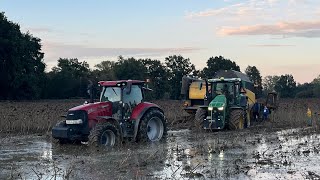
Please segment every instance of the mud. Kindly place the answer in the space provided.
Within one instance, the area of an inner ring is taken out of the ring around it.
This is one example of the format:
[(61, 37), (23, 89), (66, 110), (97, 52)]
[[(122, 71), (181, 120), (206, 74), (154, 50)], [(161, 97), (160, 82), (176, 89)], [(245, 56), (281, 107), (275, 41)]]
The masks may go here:
[(311, 128), (301, 129), (275, 130), (269, 130), (262, 128), (252, 128), (240, 131), (198, 132), (188, 130), (170, 131), (165, 142), (150, 144), (125, 143), (122, 147), (114, 149), (94, 148), (81, 144), (58, 145), (51, 142), (50, 138), (43, 136), (27, 136), (5, 137), (1, 138), (0, 155), (0, 179), (305, 179), (320, 179), (320, 147), (319, 134)]

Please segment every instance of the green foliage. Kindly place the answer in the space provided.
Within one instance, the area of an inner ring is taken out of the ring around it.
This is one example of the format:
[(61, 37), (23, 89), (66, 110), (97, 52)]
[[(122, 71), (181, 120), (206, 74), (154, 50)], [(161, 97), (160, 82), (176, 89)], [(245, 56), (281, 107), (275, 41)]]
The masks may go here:
[(262, 94), (262, 76), (260, 75), (260, 71), (255, 67), (257, 66), (248, 66), (245, 71), (245, 72), (253, 83), (255, 84), (253, 85), (256, 85), (255, 91), (256, 97), (260, 97)]
[(276, 83), (275, 85), (275, 89), (279, 94), (280, 92), (281, 97), (286, 98), (291, 98), (295, 97), (296, 89), (296, 83), (292, 75), (288, 74), (284, 75), (281, 75), (279, 79)]
[(150, 80), (150, 82), (148, 85), (148, 87), (152, 89), (154, 91), (146, 93), (146, 94), (148, 98), (150, 94), (150, 99), (159, 99), (163, 98), (165, 94), (167, 89), (169, 88), (168, 79), (168, 75), (166, 67), (158, 60), (144, 59), (143, 58), (142, 62), (144, 66), (145, 66), (147, 70), (146, 74), (146, 78)]
[(255, 82), (253, 83), (259, 86), (262, 87), (262, 76), (260, 75), (260, 71), (255, 67), (257, 66), (248, 66), (245, 71), (245, 72), (249, 77), (252, 82)]
[(204, 68), (202, 76), (205, 78), (210, 78), (214, 76), (217, 71), (222, 70), (231, 70), (240, 71), (240, 68), (235, 62), (225, 58), (221, 56), (217, 56), (215, 57), (210, 57), (207, 62), (207, 67)]
[(320, 98), (320, 74), (318, 77), (314, 79), (314, 80), (310, 83), (314, 85), (313, 92), (314, 96), (318, 98)]
[(117, 62), (115, 63), (114, 68), (114, 73), (116, 78), (119, 79), (133, 79), (144, 80), (145, 78), (145, 74), (147, 70), (145, 66), (144, 66), (142, 62), (143, 61), (137, 60), (134, 58), (133, 57), (126, 59), (121, 56), (119, 56), (119, 58)]
[(280, 76), (269, 76), (271, 75), (267, 76), (263, 79), (262, 84), (263, 88), (265, 92), (270, 92), (275, 91), (275, 86), (277, 82), (280, 78)]
[(295, 97), (298, 98), (313, 98), (314, 96), (314, 84), (310, 83), (306, 83), (302, 84), (298, 84), (297, 89), (296, 87), (296, 92), (297, 92)]
[(114, 71), (115, 62), (111, 61), (102, 61), (102, 62), (96, 65), (95, 66), (96, 69), (91, 72), (91, 78), (97, 81), (95, 82), (105, 80), (103, 81), (110, 80), (114, 80), (116, 79)]
[(195, 66), (191, 63), (189, 58), (186, 59), (180, 55), (178, 56), (174, 55), (165, 58), (165, 63), (167, 68), (169, 85), (170, 85), (171, 88), (170, 89), (171, 95), (170, 95), (172, 99), (179, 99), (180, 95), (181, 83), (182, 78), (184, 75), (188, 75), (194, 72), (195, 70)]
[(85, 62), (79, 62), (77, 58), (72, 59), (64, 58), (59, 58), (57, 67), (53, 67), (51, 72), (47, 74), (48, 83), (46, 85), (46, 91), (44, 95), (45, 98), (63, 98), (80, 97), (84, 97), (88, 96), (87, 92), (87, 88), (89, 81), (89, 76), (90, 72), (89, 65)]
[(8, 21), (4, 13), (0, 13), (0, 82), (1, 86), (0, 91), (0, 99), (32, 99), (39, 98), (43, 89), (42, 85), (45, 80), (45, 75), (44, 73), (45, 65), (43, 62), (43, 58), (44, 54), (41, 52), (41, 48), (40, 39), (35, 37), (28, 33), (22, 33), (18, 24)]

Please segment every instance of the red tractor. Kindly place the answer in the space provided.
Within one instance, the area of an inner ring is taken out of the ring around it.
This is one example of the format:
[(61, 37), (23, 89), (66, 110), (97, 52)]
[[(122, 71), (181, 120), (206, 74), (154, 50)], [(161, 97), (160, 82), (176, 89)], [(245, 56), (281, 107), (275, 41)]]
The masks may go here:
[(93, 102), (78, 106), (71, 109), (67, 112), (66, 120), (59, 122), (52, 130), (52, 136), (61, 143), (72, 141), (83, 141), (96, 146), (102, 145), (111, 147), (119, 144), (126, 138), (133, 141), (160, 141), (166, 133), (166, 123), (163, 110), (157, 105), (149, 102), (143, 102), (144, 88), (144, 81), (132, 80), (122, 80), (120, 81), (102, 81), (98, 83), (102, 88), (100, 98), (100, 102)]

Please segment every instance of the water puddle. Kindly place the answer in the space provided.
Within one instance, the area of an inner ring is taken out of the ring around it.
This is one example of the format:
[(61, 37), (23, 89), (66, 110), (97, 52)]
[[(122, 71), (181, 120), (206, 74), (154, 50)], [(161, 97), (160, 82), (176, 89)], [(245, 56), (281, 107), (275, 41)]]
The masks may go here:
[(129, 143), (118, 149), (109, 150), (105, 149), (95, 149), (82, 145), (56, 145), (44, 137), (38, 136), (19, 136), (1, 139), (0, 154), (0, 179), (108, 179), (184, 179), (285, 179), (320, 179), (320, 154), (320, 135), (307, 129), (292, 129), (272, 132), (266, 132), (255, 130), (208, 132), (197, 133), (190, 130), (170, 131), (165, 143), (145, 144)]

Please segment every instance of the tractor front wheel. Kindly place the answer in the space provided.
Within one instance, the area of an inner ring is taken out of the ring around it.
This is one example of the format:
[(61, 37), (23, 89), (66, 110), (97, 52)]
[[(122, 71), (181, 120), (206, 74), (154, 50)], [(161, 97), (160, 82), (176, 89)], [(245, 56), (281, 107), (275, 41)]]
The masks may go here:
[(110, 123), (106, 122), (104, 123), (100, 123), (95, 126), (91, 131), (88, 139), (90, 144), (97, 147), (98, 146), (112, 147), (117, 146), (120, 144), (120, 133), (116, 126)]
[(230, 113), (229, 124), (229, 129), (233, 130), (238, 129), (243, 129), (244, 127), (244, 111), (241, 109), (233, 109), (233, 111), (232, 109)]
[(141, 120), (139, 127), (139, 129), (138, 140), (141, 141), (145, 142), (148, 141), (154, 142), (156, 141), (160, 141), (166, 133), (166, 128), (165, 119), (163, 113), (157, 109), (153, 109), (149, 111), (148, 111), (145, 115)]
[(207, 110), (203, 109), (204, 108), (200, 108), (196, 111), (195, 118), (195, 126), (200, 129), (204, 128), (203, 127), (203, 122), (204, 120), (207, 116)]

